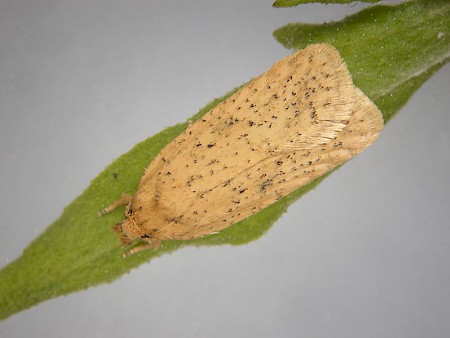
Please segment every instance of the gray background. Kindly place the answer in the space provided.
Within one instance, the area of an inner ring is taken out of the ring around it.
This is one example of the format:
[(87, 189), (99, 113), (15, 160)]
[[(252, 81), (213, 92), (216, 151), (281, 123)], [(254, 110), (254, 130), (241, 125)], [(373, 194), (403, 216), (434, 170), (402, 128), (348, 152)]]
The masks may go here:
[[(315, 190), (293, 205), (263, 238), (242, 247), (186, 248), (143, 265), (111, 284), (97, 287), (46, 302), (0, 322), (0, 337), (182, 337), (446, 337), (450, 329), (450, 275), (449, 181), (450, 164), (449, 69), (448, 65), (421, 89), (385, 129), (377, 143), (336, 172)], [(138, 142), (174, 123), (184, 121), (210, 100), (266, 70), (277, 60), (289, 53), (272, 38), (272, 30), (290, 22), (337, 20), (366, 6), (304, 6), (292, 9), (272, 9), (271, 0), (237, 1), (90, 1), (0, 0), (0, 227), (0, 267), (14, 260), (34, 237), (43, 231), (104, 167)]]

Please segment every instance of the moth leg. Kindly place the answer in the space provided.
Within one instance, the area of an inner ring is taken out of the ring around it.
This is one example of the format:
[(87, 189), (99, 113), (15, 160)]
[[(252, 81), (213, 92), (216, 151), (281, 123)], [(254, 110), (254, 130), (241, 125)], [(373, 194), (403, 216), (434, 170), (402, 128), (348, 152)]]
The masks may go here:
[(120, 241), (122, 245), (123, 246), (130, 245), (131, 243), (131, 241), (127, 236), (123, 235), (121, 236), (120, 237)]
[(122, 206), (129, 204), (132, 200), (133, 196), (125, 193), (121, 193), (121, 198), (110, 205), (104, 208), (98, 212), (98, 216), (100, 217), (112, 211), (117, 208), (117, 207)]
[(161, 241), (159, 240), (154, 240), (150, 243), (146, 243), (135, 247), (125, 252), (123, 255), (124, 258), (131, 256), (133, 254), (150, 249), (154, 249), (158, 248), (161, 244)]

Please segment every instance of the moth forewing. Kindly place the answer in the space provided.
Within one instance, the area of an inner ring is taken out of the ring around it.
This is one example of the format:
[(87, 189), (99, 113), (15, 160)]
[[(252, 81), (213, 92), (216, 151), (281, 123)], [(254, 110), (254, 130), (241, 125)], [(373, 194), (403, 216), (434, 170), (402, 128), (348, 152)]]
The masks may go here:
[(277, 62), (273, 67), (229, 97), (191, 125), (163, 149), (150, 164), (142, 177), (137, 191), (132, 200), (122, 228), (126, 237), (132, 240), (138, 237), (149, 243), (168, 239), (186, 240), (205, 236), (219, 231), (250, 216), (343, 163), (374, 142), (383, 126), (383, 117), (371, 100), (355, 87), (345, 63), (335, 48), (327, 43), (309, 46)]

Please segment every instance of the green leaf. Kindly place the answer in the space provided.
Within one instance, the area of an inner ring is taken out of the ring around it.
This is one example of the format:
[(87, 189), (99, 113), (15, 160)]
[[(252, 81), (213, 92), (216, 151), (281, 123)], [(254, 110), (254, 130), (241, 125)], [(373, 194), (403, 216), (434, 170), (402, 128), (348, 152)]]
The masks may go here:
[[(355, 0), (277, 0), (273, 3), (273, 7), (292, 7), (308, 3), (317, 3), (332, 4), (330, 3), (339, 4), (344, 4), (353, 3), (357, 1)], [(373, 3), (378, 2), (381, 0), (360, 0), (360, 2)]]
[(379, 107), (382, 111), (386, 122), (403, 105), (414, 92), (434, 71), (447, 62), (450, 56), (450, 2), (442, 1), (413, 1), (394, 6), (381, 5), (368, 8), (339, 22), (316, 25), (299, 23), (295, 24), (290, 24), (275, 31), (273, 36), (288, 49), (300, 49), (312, 43), (321, 42), (329, 42), (338, 48), (347, 64), (356, 85), (366, 93)]
[[(123, 210), (117, 210), (102, 218), (97, 218), (97, 211), (118, 198), (121, 192), (134, 193), (143, 170), (160, 150), (187, 127), (187, 122), (169, 128), (144, 141), (116, 160), (94, 179), (86, 190), (66, 208), (60, 218), (48, 227), (44, 233), (34, 240), (19, 258), (0, 271), (0, 318), (4, 318), (45, 300), (113, 280), (141, 264), (165, 253), (171, 252), (185, 245), (201, 245), (242, 244), (256, 239), (264, 234), (293, 201), (320, 183), (323, 177), (300, 189), (257, 214), (214, 235), (188, 242), (166, 241), (159, 250), (142, 252), (125, 259), (121, 258), (123, 250), (116, 236), (111, 230), (111, 225), (124, 218)], [(289, 25), (276, 31), (274, 36), (288, 48), (301, 48), (313, 42), (330, 42), (340, 50), (347, 63), (357, 85), (378, 104), (386, 121), (401, 107), (417, 88), (448, 60), (450, 51), (449, 41), (450, 7), (447, 1), (432, 2), (424, 1), (415, 1), (396, 6), (375, 6), (340, 22), (321, 25)], [(212, 102), (196, 114), (192, 119), (197, 119), (236, 90)]]

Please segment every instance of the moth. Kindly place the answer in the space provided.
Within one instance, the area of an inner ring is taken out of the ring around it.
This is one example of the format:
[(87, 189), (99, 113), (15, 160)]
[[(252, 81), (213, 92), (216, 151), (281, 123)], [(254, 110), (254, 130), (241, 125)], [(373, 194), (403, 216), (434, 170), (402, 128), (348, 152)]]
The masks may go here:
[(172, 141), (151, 161), (141, 179), (135, 196), (123, 194), (119, 200), (99, 212), (104, 214), (121, 205), (125, 205), (125, 219), (112, 228), (119, 234), (124, 245), (142, 242), (125, 253), (125, 256), (153, 247), (158, 247), (164, 240), (189, 240), (213, 234), (254, 214), (350, 159), (375, 141), (384, 125), (382, 115), (374, 103), (359, 89), (355, 86), (345, 63), (336, 48), (328, 44), (313, 44), (275, 63), (270, 69), (250, 82), (193, 123), (181, 134)]

